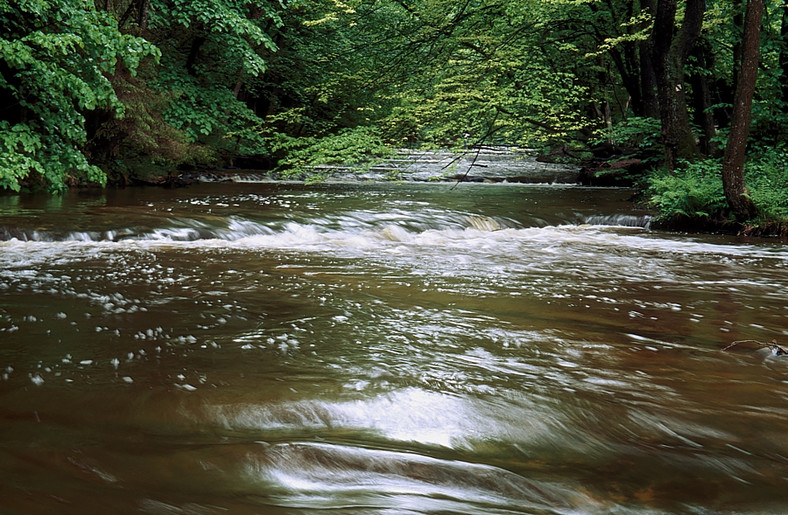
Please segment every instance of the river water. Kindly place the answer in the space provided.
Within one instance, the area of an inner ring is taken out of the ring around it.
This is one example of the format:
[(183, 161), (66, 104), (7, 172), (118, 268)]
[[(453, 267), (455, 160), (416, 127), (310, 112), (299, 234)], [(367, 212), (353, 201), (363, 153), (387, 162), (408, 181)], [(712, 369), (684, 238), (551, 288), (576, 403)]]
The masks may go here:
[(56, 198), (5, 196), (0, 206), (0, 513), (19, 513), (342, 513), (778, 513), (788, 511), (788, 360), (754, 342), (788, 344), (788, 252), (780, 242), (661, 233), (646, 229), (647, 219), (628, 201), (630, 190), (510, 184), (267, 184), (204, 184), (176, 190), (150, 189), (72, 193)]

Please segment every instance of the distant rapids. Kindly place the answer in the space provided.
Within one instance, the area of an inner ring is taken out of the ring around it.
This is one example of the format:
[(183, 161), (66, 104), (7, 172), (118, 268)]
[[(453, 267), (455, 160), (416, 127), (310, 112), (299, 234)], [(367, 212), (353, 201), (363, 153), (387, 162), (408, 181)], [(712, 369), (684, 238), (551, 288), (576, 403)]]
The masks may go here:
[[(378, 163), (364, 166), (342, 165), (323, 165), (315, 168), (314, 172), (321, 174), (329, 181), (366, 182), (404, 181), (411, 182), (442, 182), (549, 184), (574, 184), (578, 182), (580, 170), (575, 166), (556, 163), (548, 163), (537, 161), (532, 152), (506, 147), (470, 148), (463, 152), (452, 152), (444, 150), (425, 151), (401, 149), (393, 156)], [(279, 174), (261, 171), (228, 169), (220, 171), (191, 174), (186, 178), (200, 182), (227, 182), (248, 183), (276, 181), (282, 178)]]

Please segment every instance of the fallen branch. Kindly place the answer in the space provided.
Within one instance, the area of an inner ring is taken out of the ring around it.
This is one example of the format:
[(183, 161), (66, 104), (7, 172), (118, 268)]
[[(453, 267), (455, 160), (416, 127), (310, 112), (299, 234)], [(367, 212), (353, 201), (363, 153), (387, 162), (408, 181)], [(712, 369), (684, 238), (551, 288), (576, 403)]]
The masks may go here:
[(778, 345), (776, 339), (771, 340), (773, 341), (767, 343), (754, 340), (741, 340), (732, 342), (731, 344), (722, 349), (722, 351), (726, 351), (730, 349), (739, 344), (746, 343), (752, 343), (757, 344), (759, 348), (767, 347), (770, 348), (775, 355), (780, 356), (788, 355), (788, 348), (782, 345)]

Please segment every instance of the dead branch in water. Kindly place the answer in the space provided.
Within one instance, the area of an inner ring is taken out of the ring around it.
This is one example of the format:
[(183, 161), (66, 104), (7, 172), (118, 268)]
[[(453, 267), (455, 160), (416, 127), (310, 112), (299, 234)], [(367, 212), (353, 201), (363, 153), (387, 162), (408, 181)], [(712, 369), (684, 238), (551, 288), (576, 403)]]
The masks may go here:
[(730, 349), (739, 344), (746, 343), (752, 343), (757, 344), (759, 348), (767, 347), (771, 349), (774, 353), (774, 354), (779, 356), (788, 355), (788, 349), (784, 346), (777, 344), (777, 340), (773, 339), (772, 341), (767, 343), (754, 340), (741, 340), (732, 342), (731, 344), (722, 349), (722, 351), (726, 351)]

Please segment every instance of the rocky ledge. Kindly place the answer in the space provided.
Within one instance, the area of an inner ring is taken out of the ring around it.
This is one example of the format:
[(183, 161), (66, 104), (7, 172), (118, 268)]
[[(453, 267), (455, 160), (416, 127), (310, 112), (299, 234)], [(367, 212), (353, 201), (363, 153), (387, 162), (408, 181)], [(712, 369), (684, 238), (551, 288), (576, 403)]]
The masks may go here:
[[(371, 165), (362, 166), (323, 166), (315, 167), (312, 175), (316, 174), (328, 181), (368, 181), (463, 182), (576, 184), (579, 180), (580, 168), (572, 165), (539, 162), (532, 152), (506, 147), (480, 147), (458, 153), (442, 150), (429, 151), (399, 150), (394, 156)], [(226, 181), (241, 182), (281, 180), (283, 176), (271, 172), (235, 169), (192, 174), (188, 179), (206, 182)], [(304, 179), (307, 177), (288, 177), (292, 179)]]

